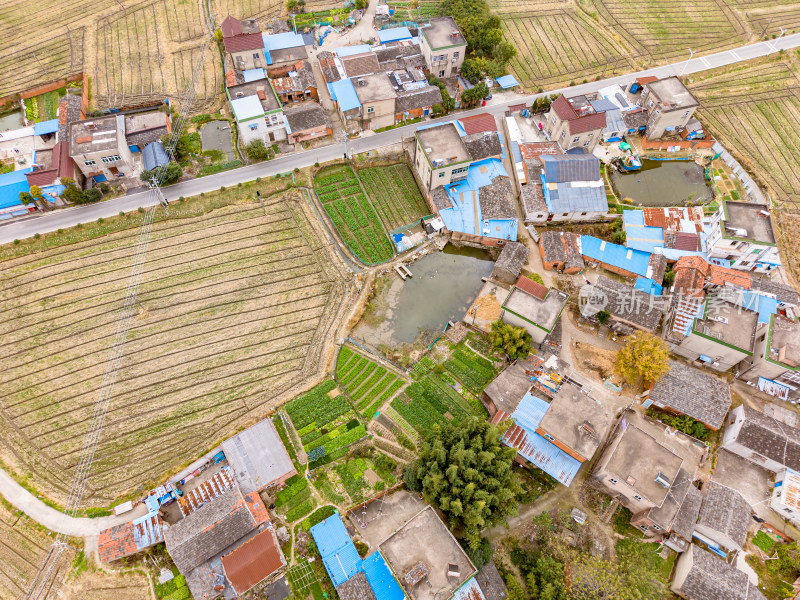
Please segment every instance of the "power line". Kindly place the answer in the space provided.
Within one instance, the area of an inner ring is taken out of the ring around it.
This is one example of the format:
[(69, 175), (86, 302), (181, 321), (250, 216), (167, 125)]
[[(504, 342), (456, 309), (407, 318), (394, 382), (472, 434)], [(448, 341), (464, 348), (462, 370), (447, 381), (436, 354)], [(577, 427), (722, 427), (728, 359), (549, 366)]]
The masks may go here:
[[(134, 260), (108, 363), (105, 370), (99, 397), (94, 407), (90, 429), (85, 438), (79, 463), (76, 469), (65, 510), (67, 516), (75, 518), (83, 500), (87, 483), (104, 424), (117, 375), (123, 355), (128, 332), (136, 305), (137, 292), (141, 281), (155, 214), (158, 204), (168, 205), (159, 186), (165, 177), (168, 162), (159, 167), (150, 184), (147, 205), (138, 238)], [(47, 598), (67, 544), (68, 535), (59, 533), (35, 575), (21, 598), (25, 600), (38, 600)], [(177, 119), (173, 119), (173, 130), (167, 145), (168, 156), (174, 159), (173, 153), (182, 132), (196, 94), (196, 87), (202, 74), (206, 52), (211, 41), (209, 37), (201, 50), (201, 54), (196, 63), (191, 80), (183, 98), (180, 112)]]

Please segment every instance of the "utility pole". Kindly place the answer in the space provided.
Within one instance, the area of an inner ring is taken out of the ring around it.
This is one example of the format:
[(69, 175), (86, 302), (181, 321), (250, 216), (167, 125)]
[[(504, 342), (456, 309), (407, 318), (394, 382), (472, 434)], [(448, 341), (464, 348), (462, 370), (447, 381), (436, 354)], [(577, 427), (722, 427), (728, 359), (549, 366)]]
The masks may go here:
[(688, 60), (684, 63), (684, 66), (679, 75), (679, 77), (683, 75), (689, 63), (692, 59), (694, 54), (694, 52), (690, 47), (689, 52), (690, 50), (690, 56)]

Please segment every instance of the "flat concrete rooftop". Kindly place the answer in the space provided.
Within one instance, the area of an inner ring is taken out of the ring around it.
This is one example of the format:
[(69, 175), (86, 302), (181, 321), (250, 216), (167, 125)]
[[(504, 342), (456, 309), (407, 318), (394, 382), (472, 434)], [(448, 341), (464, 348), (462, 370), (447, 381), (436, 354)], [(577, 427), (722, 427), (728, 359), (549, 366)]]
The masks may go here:
[(727, 237), (742, 237), (735, 234), (730, 228), (743, 229), (747, 231), (745, 238), (755, 241), (770, 244), (775, 244), (775, 237), (771, 219), (771, 216), (762, 214), (765, 209), (762, 205), (740, 202), (725, 202), (725, 208)]
[(740, 307), (730, 302), (715, 301), (713, 305), (709, 307), (707, 318), (697, 320), (694, 326), (696, 330), (742, 350), (752, 351), (754, 346), (754, 334), (758, 321), (758, 313)]
[[(455, 591), (474, 574), (476, 570), (464, 551), (431, 506), (427, 506), (379, 546), (380, 550), (395, 574), (400, 584), (411, 600), (439, 600), (451, 598)], [(425, 578), (414, 586), (405, 580), (405, 575), (421, 562), (430, 570)], [(459, 575), (448, 576), (450, 565), (454, 565)]]
[(539, 427), (576, 452), (586, 459), (590, 459), (606, 437), (615, 420), (616, 412), (612, 407), (606, 406), (583, 393), (574, 385), (567, 383), (561, 387), (551, 402), (549, 407), (540, 423)]
[(564, 292), (551, 288), (543, 301), (516, 287), (503, 304), (503, 308), (509, 310), (534, 323), (550, 331), (554, 326), (568, 297)]
[(440, 49), (458, 45), (466, 45), (466, 40), (451, 16), (431, 19), (429, 27), (421, 27), (420, 31), (425, 37), (429, 45), (433, 49)]
[(258, 96), (265, 111), (271, 111), (281, 107), (281, 105), (276, 97), (269, 81), (265, 78), (234, 86), (228, 87), (229, 94), (232, 100), (253, 95)]
[(669, 103), (668, 110), (672, 110), (682, 108), (689, 108), (699, 106), (699, 102), (692, 95), (683, 83), (676, 77), (670, 77), (647, 84), (648, 90), (656, 96), (660, 101)]
[(360, 77), (352, 78), (352, 83), (358, 97), (362, 104), (395, 98), (397, 94), (387, 74), (382, 72)]
[[(121, 116), (108, 116), (71, 123), (70, 128), (70, 155), (73, 156), (117, 149), (117, 120), (122, 127), (125, 119)], [(120, 134), (125, 133), (120, 130)]]
[(427, 156), (432, 162), (441, 161), (443, 165), (469, 161), (471, 158), (456, 127), (451, 121), (439, 126), (418, 130), (417, 136)]
[(347, 514), (348, 521), (372, 550), (377, 549), (379, 545), (423, 509), (426, 505), (414, 494), (401, 490), (388, 495), (382, 500), (376, 500), (367, 505), (366, 510), (362, 506), (358, 506)]
[(769, 358), (790, 365), (800, 365), (800, 323), (777, 317), (775, 316), (771, 334), (771, 345)]

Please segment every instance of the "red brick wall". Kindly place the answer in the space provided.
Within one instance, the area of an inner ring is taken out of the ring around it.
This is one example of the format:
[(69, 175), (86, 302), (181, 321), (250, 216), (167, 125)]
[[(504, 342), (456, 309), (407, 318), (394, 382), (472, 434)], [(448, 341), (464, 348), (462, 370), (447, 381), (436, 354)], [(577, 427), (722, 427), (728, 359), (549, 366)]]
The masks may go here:
[[(408, 111), (408, 119), (412, 119), (424, 116), (424, 110), (421, 108)], [(400, 122), (404, 119), (404, 114), (404, 112), (396, 113), (395, 122)]]
[(704, 148), (710, 148), (714, 145), (715, 141), (714, 139), (695, 140), (671, 140), (667, 141), (655, 140), (648, 140), (646, 136), (642, 136), (642, 148), (645, 150), (665, 150), (669, 147), (679, 147), (683, 149)]

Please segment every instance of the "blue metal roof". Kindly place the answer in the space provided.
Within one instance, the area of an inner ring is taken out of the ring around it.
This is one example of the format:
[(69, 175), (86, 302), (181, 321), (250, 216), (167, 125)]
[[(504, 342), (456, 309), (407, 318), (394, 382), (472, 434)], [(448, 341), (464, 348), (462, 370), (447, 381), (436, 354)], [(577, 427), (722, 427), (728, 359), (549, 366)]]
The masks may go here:
[(499, 84), (501, 88), (505, 89), (509, 89), (520, 85), (513, 75), (505, 75), (500, 77), (496, 78), (497, 83)]
[(58, 118), (49, 120), (37, 123), (34, 124), (34, 131), (35, 135), (42, 135), (54, 133), (58, 131), (59, 127), (59, 122)]
[(408, 27), (395, 27), (397, 28), (384, 29), (377, 32), (379, 40), (381, 44), (404, 40), (410, 40), (412, 37)]
[(521, 456), (563, 484), (569, 486), (581, 465), (580, 461), (574, 458), (537, 433), (536, 430), (549, 407), (549, 403), (537, 397), (527, 393), (520, 402), (517, 408), (511, 416), (517, 427), (510, 428), (504, 436), (503, 442), (507, 445), (516, 449)]
[(253, 69), (249, 69), (242, 72), (245, 83), (255, 81), (266, 78), (266, 70), (262, 68), (257, 68)]
[(272, 34), (262, 34), (264, 45), (266, 51), (280, 50), (285, 49), (303, 46), (306, 44), (305, 43), (302, 36), (293, 32), (284, 32), (286, 33)]
[(663, 229), (659, 227), (651, 227), (625, 226), (626, 239), (625, 243), (627, 247), (650, 253), (654, 253), (656, 249), (664, 246), (664, 238)]
[(622, 246), (590, 236), (581, 235), (581, 254), (591, 260), (609, 264), (643, 277), (647, 277), (650, 257), (650, 253)]
[(376, 551), (371, 555), (364, 559), (362, 563), (364, 572), (368, 582), (373, 591), (377, 600), (404, 600), (406, 597), (402, 589), (393, 575), (381, 553)]
[(613, 110), (618, 110), (617, 105), (605, 98), (601, 98), (601, 99), (590, 101), (590, 105), (593, 107), (596, 112), (605, 112)]
[(351, 80), (348, 78), (331, 83), (331, 88), (341, 111), (343, 112), (360, 107), (361, 105)]
[(365, 44), (359, 44), (361, 45), (349, 46), (341, 47), (334, 50), (335, 54), (340, 57), (344, 57), (363, 53), (372, 51), (372, 46)]
[(251, 118), (263, 116), (265, 112), (260, 100), (257, 95), (253, 95), (232, 99), (230, 103), (235, 116), (238, 122)]
[(742, 308), (750, 310), (758, 313), (758, 323), (769, 323), (772, 315), (777, 314), (777, 300), (771, 297), (762, 295), (756, 291), (750, 290), (742, 290)]
[(335, 587), (339, 586), (361, 570), (361, 559), (337, 511), (329, 518), (314, 526), (310, 530), (322, 558), (324, 564)]
[(25, 174), (32, 171), (33, 167), (29, 167), (21, 170), (17, 170), (4, 174), (0, 174), (0, 209), (8, 208), (14, 206), (23, 206), (18, 197), (20, 192), (29, 192), (30, 188)]
[(606, 212), (608, 208), (604, 185), (590, 187), (575, 184), (579, 182), (570, 182), (556, 183), (553, 189), (549, 188), (543, 174), (542, 176), (544, 196), (546, 204), (550, 213), (593, 212)]
[(547, 181), (551, 183), (596, 181), (602, 180), (599, 159), (593, 155), (587, 154), (581, 149), (580, 154), (546, 155), (541, 157), (544, 167), (544, 171)]
[(169, 162), (169, 158), (161, 142), (159, 140), (146, 145), (142, 151), (142, 156), (143, 166), (146, 172), (166, 164)]
[(648, 278), (638, 277), (634, 285), (634, 288), (654, 296), (661, 296), (663, 289), (661, 285), (657, 283), (652, 279)]
[(645, 225), (644, 218), (644, 214), (643, 210), (637, 209), (632, 210), (624, 210), (622, 216), (623, 222), (626, 227), (630, 225), (644, 227)]

